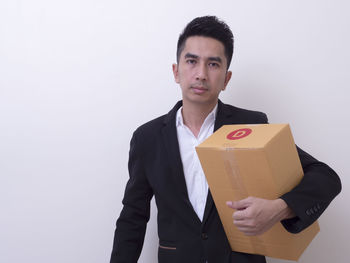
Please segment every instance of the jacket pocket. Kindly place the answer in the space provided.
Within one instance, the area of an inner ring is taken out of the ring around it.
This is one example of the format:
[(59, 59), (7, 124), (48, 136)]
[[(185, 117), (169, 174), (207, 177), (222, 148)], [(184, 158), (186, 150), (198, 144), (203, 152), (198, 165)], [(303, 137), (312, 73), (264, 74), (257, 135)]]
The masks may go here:
[(171, 250), (176, 250), (177, 248), (175, 243), (170, 241), (165, 241), (161, 240), (163, 241), (159, 241), (159, 247), (160, 249)]
[(172, 247), (159, 245), (160, 250), (161, 249), (172, 250), (176, 250), (176, 247)]
[(177, 258), (177, 248), (175, 242), (161, 241), (159, 242), (158, 255), (158, 259), (159, 263), (178, 263)]

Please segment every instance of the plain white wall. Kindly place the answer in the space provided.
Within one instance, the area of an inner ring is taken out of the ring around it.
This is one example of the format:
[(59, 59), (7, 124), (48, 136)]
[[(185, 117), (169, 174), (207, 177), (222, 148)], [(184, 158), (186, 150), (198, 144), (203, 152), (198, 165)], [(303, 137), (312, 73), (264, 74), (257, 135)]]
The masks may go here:
[[(220, 97), (224, 102), (266, 112), (271, 123), (290, 123), (297, 144), (334, 168), (342, 178), (343, 190), (320, 219), (321, 231), (298, 262), (347, 263), (349, 210), (346, 201), (349, 197), (348, 137), (350, 133), (349, 112), (350, 51), (349, 16), (350, 4), (345, 0), (322, 1), (318, 0), (300, 1), (257, 0), (253, 1), (152, 1), (68, 0), (55, 1), (37, 0), (0, 0), (0, 258), (1, 263), (31, 262), (71, 263), (84, 262), (109, 262), (115, 223), (121, 209), (121, 201), (128, 176), (127, 165), (129, 142), (133, 130), (141, 124), (168, 111), (180, 97), (180, 92), (172, 77), (171, 66), (175, 59), (177, 37), (187, 22), (196, 16), (214, 14), (225, 20), (231, 27), (235, 36), (235, 52), (231, 68), (233, 76), (228, 88)], [(156, 210), (153, 202), (152, 217), (149, 223), (144, 248), (139, 262), (156, 262), (157, 247)], [(282, 260), (268, 259), (272, 263), (287, 262)]]

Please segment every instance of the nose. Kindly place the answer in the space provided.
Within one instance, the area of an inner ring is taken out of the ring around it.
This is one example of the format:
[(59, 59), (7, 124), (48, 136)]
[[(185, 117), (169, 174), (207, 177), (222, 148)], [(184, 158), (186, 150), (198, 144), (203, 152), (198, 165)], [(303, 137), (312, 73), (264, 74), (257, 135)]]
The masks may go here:
[(197, 68), (196, 76), (196, 80), (203, 81), (207, 80), (207, 68), (205, 64), (206, 63), (200, 63)]

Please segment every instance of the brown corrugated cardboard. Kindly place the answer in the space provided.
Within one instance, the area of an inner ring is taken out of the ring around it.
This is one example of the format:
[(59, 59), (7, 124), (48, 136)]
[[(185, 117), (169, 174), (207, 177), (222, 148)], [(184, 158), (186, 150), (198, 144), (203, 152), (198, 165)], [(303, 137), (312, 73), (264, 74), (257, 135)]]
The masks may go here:
[(233, 210), (226, 205), (226, 201), (243, 199), (249, 196), (253, 196), (268, 199), (275, 199), (289, 191), (300, 182), (303, 172), (292, 135), (288, 124), (260, 124), (256, 125), (227, 125), (222, 127), (196, 148), (203, 169), (232, 250), (242, 252), (262, 255), (290, 260), (297, 260), (318, 232), (319, 227), (317, 222), (298, 234), (291, 234), (279, 223), (263, 234), (258, 236), (246, 236), (234, 226), (232, 216)]

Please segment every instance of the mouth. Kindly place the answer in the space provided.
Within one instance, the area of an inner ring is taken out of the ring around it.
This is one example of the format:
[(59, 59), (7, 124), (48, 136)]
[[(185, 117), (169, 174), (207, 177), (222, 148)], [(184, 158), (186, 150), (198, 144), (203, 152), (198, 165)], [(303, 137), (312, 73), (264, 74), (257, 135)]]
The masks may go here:
[(194, 92), (194, 93), (199, 94), (201, 94), (207, 91), (208, 89), (202, 86), (193, 86), (191, 87)]

